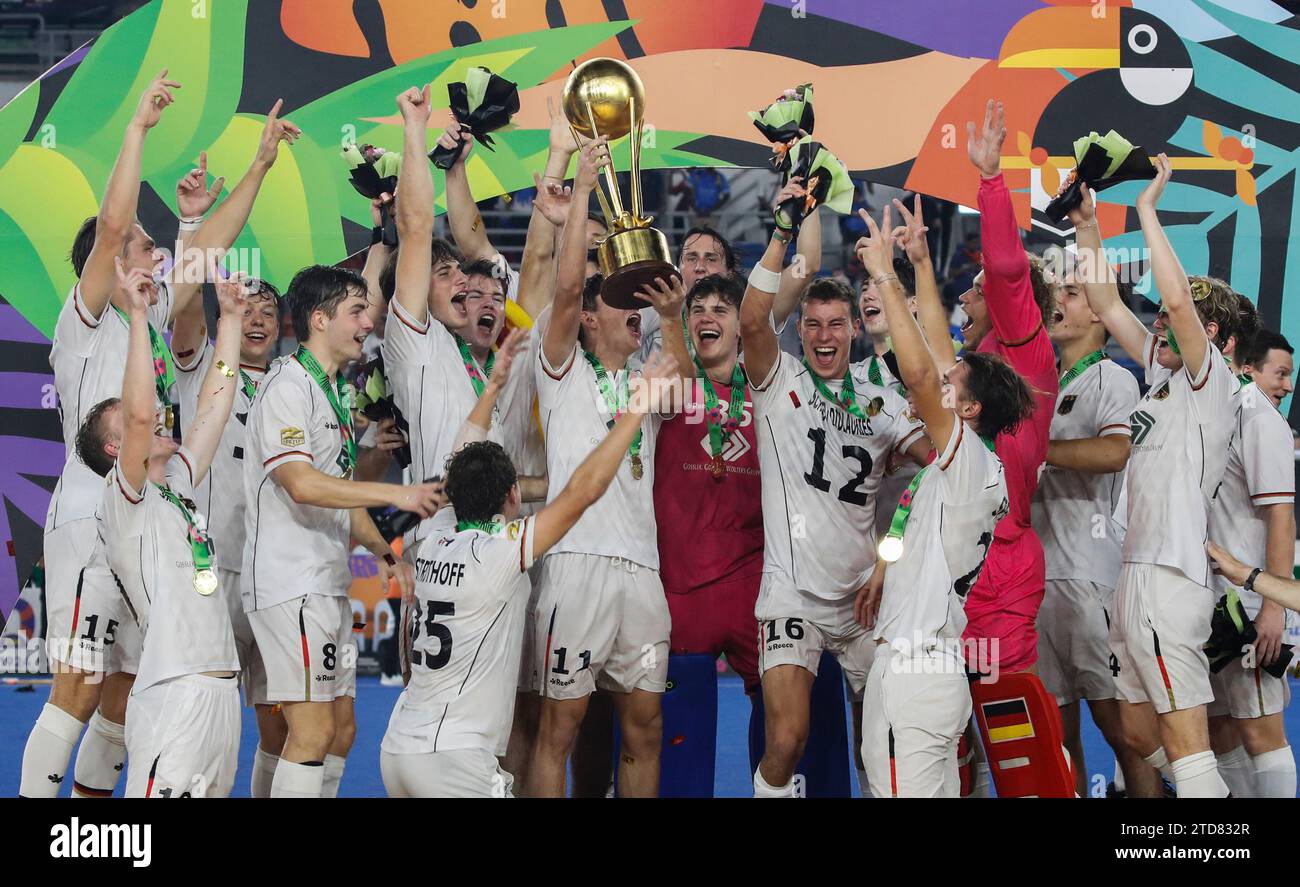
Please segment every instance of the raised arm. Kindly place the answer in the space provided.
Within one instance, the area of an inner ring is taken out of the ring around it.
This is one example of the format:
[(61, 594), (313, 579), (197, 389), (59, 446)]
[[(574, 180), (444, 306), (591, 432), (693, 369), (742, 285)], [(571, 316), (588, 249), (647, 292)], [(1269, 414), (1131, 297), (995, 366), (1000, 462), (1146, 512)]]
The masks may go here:
[[(584, 512), (604, 495), (623, 461), (640, 427), (643, 413), (635, 409), (636, 396), (627, 412), (621, 414), (605, 437), (577, 468), (564, 488), (535, 518), (534, 557), (539, 557), (562, 538), (581, 517)], [(679, 372), (675, 360), (670, 354), (660, 351), (652, 355), (644, 365), (640, 383), (649, 390), (662, 387)], [(655, 396), (650, 394), (644, 405), (650, 410), (658, 409)]]
[[(374, 327), (383, 330), (383, 310), (385, 302), (380, 284), (380, 277), (390, 255), (389, 248), (383, 241), (381, 237), (373, 241), (368, 249), (361, 275), (367, 286), (368, 309), (367, 313)], [(386, 193), (371, 201), (371, 213), (375, 230), (383, 227), (382, 207), (391, 201), (391, 196)]]
[(563, 185), (571, 158), (576, 150), (571, 132), (565, 119), (548, 99), (551, 121), (547, 162), (542, 176), (534, 175), (536, 191), (519, 272), (518, 305), (532, 318), (536, 319), (552, 300), (555, 282), (554, 262), (558, 231), (564, 227), (572, 192)]
[(479, 259), (495, 260), (497, 253), (490, 241), (469, 185), (466, 167), (466, 159), (473, 146), (473, 138), (466, 132), (462, 132), (463, 125), (453, 118), (439, 138), (437, 144), (448, 149), (455, 148), (460, 141), (460, 149), (455, 161), (445, 175), (447, 218), (453, 238), (457, 246), (468, 261)]
[(760, 385), (767, 380), (780, 355), (779, 339), (773, 325), (772, 315), (775, 293), (779, 286), (783, 259), (788, 241), (779, 236), (780, 229), (774, 229), (773, 235), (759, 264), (751, 273), (742, 302), (740, 314), (741, 335), (745, 357), (745, 370), (751, 385)]
[(185, 436), (186, 447), (194, 456), (193, 479), (196, 485), (205, 477), (228, 420), (239, 384), (238, 371), (243, 318), (247, 307), (244, 292), (244, 281), (234, 278), (220, 279), (214, 262), (211, 268), (221, 312), (218, 324), (214, 358), (202, 383), (195, 405), (195, 417)]
[[(819, 208), (804, 217), (796, 242), (796, 259), (782, 271), (780, 283), (773, 304), (773, 316), (778, 328), (787, 320), (803, 294), (820, 269), (822, 228)], [(800, 176), (791, 179), (775, 199), (774, 206), (778, 206), (788, 198), (805, 195)]]
[(928, 229), (923, 223), (920, 193), (915, 195), (913, 211), (909, 212), (904, 204), (896, 199), (892, 202), (904, 224), (896, 227), (892, 233), (893, 239), (905, 252), (914, 269), (919, 324), (940, 375), (944, 374), (956, 364), (956, 356), (948, 326), (947, 314), (942, 303), (926, 236)]
[(136, 219), (141, 176), (141, 160), (143, 145), (147, 132), (159, 121), (162, 110), (174, 101), (172, 90), (180, 88), (180, 84), (167, 78), (165, 67), (150, 84), (141, 98), (126, 130), (121, 148), (106, 185), (96, 222), (95, 241), (80, 276), (81, 297), (86, 307), (96, 318), (102, 315), (118, 282), (115, 270), (115, 258), (121, 255)]
[(432, 261), (432, 239), (434, 224), (434, 185), (430, 165), (427, 161), (427, 128), (430, 112), (430, 92), (427, 83), (422, 91), (411, 87), (396, 99), (404, 121), (404, 160), (397, 188), (396, 222), (400, 244), (395, 275), (394, 296), (403, 309), (419, 324), (424, 324), (428, 316), (428, 299)]
[(155, 285), (149, 272), (137, 268), (125, 273), (120, 256), (113, 256), (115, 281), (128, 307), (129, 329), (128, 351), (124, 370), (120, 410), (122, 430), (117, 461), (123, 479), (135, 490), (141, 490), (148, 479), (149, 462), (153, 440), (158, 423), (154, 364), (149, 333), (148, 308)]
[(555, 368), (567, 359), (577, 340), (580, 323), (582, 292), (585, 281), (586, 259), (586, 208), (599, 171), (610, 161), (604, 137), (585, 144), (581, 152), (559, 254), (552, 314), (542, 344), (546, 361)]
[(694, 383), (693, 363), (686, 344), (687, 334), (682, 321), (687, 292), (682, 277), (673, 275), (666, 281), (662, 278), (656, 278), (654, 284), (643, 286), (639, 294), (651, 304), (660, 320), (662, 335), (662, 348), (672, 355), (676, 364), (680, 381), (686, 386)]
[(1180, 354), (1191, 378), (1199, 378), (1209, 349), (1209, 341), (1194, 304), (1187, 276), (1158, 219), (1156, 206), (1172, 174), (1172, 169), (1167, 156), (1162, 153), (1156, 159), (1157, 176), (1138, 197), (1137, 212), (1143, 234), (1151, 256), (1151, 271)]
[(1128, 354), (1141, 365), (1145, 365), (1144, 347), (1149, 333), (1147, 328), (1121, 299), (1112, 269), (1106, 258), (1095, 212), (1095, 204), (1090, 188), (1084, 187), (1082, 191), (1083, 199), (1079, 206), (1069, 211), (1070, 222), (1075, 226), (1078, 263), (1090, 309), (1103, 323), (1108, 331)]
[(886, 207), (879, 227), (865, 210), (858, 210), (867, 226), (867, 234), (858, 241), (855, 249), (881, 295), (901, 378), (935, 448), (943, 453), (958, 421), (954, 412), (944, 404), (942, 377), (931, 354), (920, 328), (908, 308), (905, 295), (892, 269), (893, 243), (890, 207)]
[(205, 151), (200, 153), (199, 165), (178, 181), (176, 188), (177, 209), (181, 217), (177, 235), (175, 259), (171, 273), (174, 297), (172, 308), (173, 331), (170, 348), (180, 366), (188, 366), (200, 350), (206, 335), (206, 326), (201, 295), (202, 281), (195, 272), (202, 268), (206, 273), (206, 264), (200, 261), (197, 269), (186, 260), (187, 245), (200, 226), (199, 221), (215, 202), (224, 187), (225, 177), (217, 177), (209, 188), (207, 181), (207, 156)]
[(978, 197), (984, 266), (982, 290), (995, 336), (1005, 347), (1021, 344), (1033, 337), (1042, 322), (1042, 316), (1034, 300), (1028, 259), (1023, 248), (1010, 194), (1000, 170), (1001, 149), (1006, 133), (1003, 105), (989, 100), (981, 131), (977, 135), (974, 122), (968, 124), (968, 155), (981, 174)]

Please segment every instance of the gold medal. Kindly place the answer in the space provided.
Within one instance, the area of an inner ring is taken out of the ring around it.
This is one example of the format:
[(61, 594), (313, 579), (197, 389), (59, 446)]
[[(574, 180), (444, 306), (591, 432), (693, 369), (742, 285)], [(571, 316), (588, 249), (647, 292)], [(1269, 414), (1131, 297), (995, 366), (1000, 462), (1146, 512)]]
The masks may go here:
[(715, 479), (722, 479), (725, 474), (725, 467), (722, 459), (720, 455), (714, 455), (710, 461), (708, 466), (708, 470)]
[(172, 431), (175, 423), (175, 417), (173, 407), (167, 406), (165, 409), (165, 426), (168, 431)]
[(634, 479), (638, 480), (642, 479), (644, 472), (642, 461), (639, 454), (631, 456), (631, 472)]
[(195, 572), (194, 577), (194, 587), (197, 593), (204, 596), (210, 596), (215, 592), (218, 586), (218, 580), (216, 575), (212, 569), (202, 569)]

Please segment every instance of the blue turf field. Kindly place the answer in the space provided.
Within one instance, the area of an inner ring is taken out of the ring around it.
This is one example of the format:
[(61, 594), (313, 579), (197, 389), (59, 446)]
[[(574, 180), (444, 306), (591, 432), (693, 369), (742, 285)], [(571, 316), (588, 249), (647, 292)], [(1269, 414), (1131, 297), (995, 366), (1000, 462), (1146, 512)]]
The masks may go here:
[[(339, 793), (343, 796), (384, 796), (378, 765), (379, 745), (399, 689), (380, 686), (378, 677), (359, 677), (357, 704), (358, 734)], [(751, 793), (751, 777), (748, 764), (747, 729), (750, 707), (739, 678), (730, 675), (719, 677), (719, 732), (714, 794), (719, 797), (748, 797)], [(48, 686), (36, 686), (33, 692), (21, 692), (12, 686), (0, 686), (0, 765), (0, 798), (17, 796), (21, 755), (30, 729), (48, 696)], [(1086, 714), (1083, 719), (1085, 751), (1090, 774), (1103, 773), (1108, 781), (1113, 771), (1113, 757)], [(249, 774), (257, 737), (252, 711), (246, 709), (234, 797), (247, 797)], [(1300, 736), (1300, 715), (1295, 707), (1288, 709), (1286, 717), (1288, 736)], [(124, 780), (119, 785), (119, 797)]]

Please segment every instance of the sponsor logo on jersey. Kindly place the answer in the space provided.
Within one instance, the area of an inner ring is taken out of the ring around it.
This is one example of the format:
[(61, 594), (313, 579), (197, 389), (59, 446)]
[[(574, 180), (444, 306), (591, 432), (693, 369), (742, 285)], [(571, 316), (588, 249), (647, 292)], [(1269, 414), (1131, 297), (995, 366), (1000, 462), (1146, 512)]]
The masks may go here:
[(1131, 414), (1130, 422), (1132, 442), (1132, 446), (1141, 446), (1155, 425), (1155, 418), (1145, 411), (1139, 410)]
[(1166, 380), (1153, 392), (1149, 395), (1150, 399), (1158, 401), (1166, 399), (1169, 396), (1170, 392), (1169, 382)]
[(1069, 395), (1064, 397), (1058, 407), (1058, 414), (1063, 415), (1069, 414), (1072, 410), (1077, 400), (1078, 395)]
[[(722, 449), (720, 456), (725, 462), (736, 462), (753, 448), (743, 434), (733, 433)], [(707, 433), (700, 441), (700, 447), (710, 459), (712, 454), (709, 435)], [(707, 466), (699, 465), (700, 469)]]
[(305, 436), (304, 432), (301, 428), (291, 427), (285, 427), (280, 430), (280, 438), (282, 446), (299, 446), (305, 443)]

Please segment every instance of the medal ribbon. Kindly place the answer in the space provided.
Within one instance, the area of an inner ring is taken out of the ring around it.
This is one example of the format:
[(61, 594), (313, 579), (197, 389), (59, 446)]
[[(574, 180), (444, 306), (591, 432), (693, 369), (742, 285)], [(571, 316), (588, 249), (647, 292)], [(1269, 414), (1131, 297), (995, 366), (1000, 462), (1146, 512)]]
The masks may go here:
[(489, 350), (486, 362), (485, 371), (481, 371), (470, 350), (468, 343), (457, 334), (455, 337), (462, 359), (476, 396), (481, 397), (485, 388), (486, 382), (485, 374), (490, 377), (494, 366), (495, 358), (495, 352)]
[[(912, 510), (914, 494), (931, 466), (927, 465), (919, 470), (900, 497), (891, 521), (887, 536), (901, 540)], [(980, 437), (983, 443), (990, 452), (995, 452), (995, 439)]]
[(469, 529), (477, 529), (492, 535), (497, 535), (503, 530), (503, 523), (496, 521), (479, 521), (466, 520), (457, 522), (456, 527), (457, 532), (461, 532)]
[(254, 399), (257, 389), (257, 384), (241, 367), (239, 373), (241, 380), (243, 392), (250, 402)]
[(883, 378), (879, 365), (879, 357), (873, 353), (868, 363), (868, 378), (874, 384), (880, 387), (884, 387)]
[(1059, 388), (1062, 393), (1069, 384), (1089, 368), (1102, 360), (1106, 359), (1108, 355), (1104, 350), (1098, 350), (1088, 354), (1077, 362), (1060, 377)]
[(729, 405), (725, 422), (719, 408), (717, 395), (702, 365), (696, 358), (697, 376), (702, 387), (712, 456), (720, 457), (724, 443), (728, 441), (732, 433), (738, 428), (744, 405), (746, 380), (745, 373), (738, 361), (732, 373)]
[[(600, 361), (593, 353), (584, 350), (584, 356), (595, 372), (598, 387), (611, 416), (607, 421), (607, 428), (612, 429), (616, 420), (625, 411), (620, 408), (620, 404), (626, 405), (629, 396), (628, 392), (629, 382), (627, 373), (624, 374), (620, 391), (616, 393), (606, 371)], [(639, 458), (642, 442), (642, 432), (639, 428), (629, 450), (629, 455), (634, 458)]]
[(337, 418), (343, 445), (342, 457), (340, 465), (344, 472), (344, 476), (349, 476), (357, 460), (357, 447), (353, 433), (351, 415), (348, 405), (347, 384), (339, 373), (333, 386), (314, 356), (304, 346), (300, 346), (293, 356), (316, 382), (324, 393)]
[[(174, 406), (168, 394), (176, 382), (173, 358), (170, 349), (151, 323), (147, 325), (154, 367), (157, 398), (166, 410)], [(114, 304), (114, 309), (129, 327), (131, 318)]]
[(212, 543), (208, 534), (200, 529), (194, 516), (184, 501), (166, 486), (155, 483), (154, 485), (165, 499), (179, 509), (188, 526), (187, 537), (192, 549), (194, 571), (196, 575), (201, 572), (211, 570)]
[(846, 372), (843, 382), (842, 394), (836, 395), (813, 370), (805, 357), (803, 361), (803, 365), (807, 368), (817, 390), (823, 398), (839, 406), (851, 415), (864, 420), (868, 419), (855, 401), (855, 389), (852, 381), (851, 372)]

